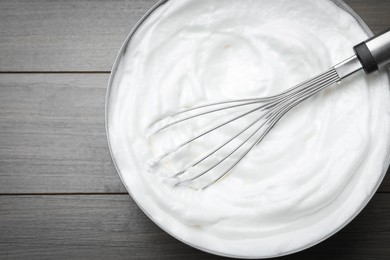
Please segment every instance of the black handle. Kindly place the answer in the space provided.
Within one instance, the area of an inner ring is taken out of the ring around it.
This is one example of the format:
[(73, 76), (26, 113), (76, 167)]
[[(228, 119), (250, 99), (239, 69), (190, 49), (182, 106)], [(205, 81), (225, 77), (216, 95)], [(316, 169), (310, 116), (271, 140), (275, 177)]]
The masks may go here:
[(390, 64), (390, 60), (390, 29), (370, 39), (355, 46), (354, 50), (366, 73), (368, 74), (383, 68)]

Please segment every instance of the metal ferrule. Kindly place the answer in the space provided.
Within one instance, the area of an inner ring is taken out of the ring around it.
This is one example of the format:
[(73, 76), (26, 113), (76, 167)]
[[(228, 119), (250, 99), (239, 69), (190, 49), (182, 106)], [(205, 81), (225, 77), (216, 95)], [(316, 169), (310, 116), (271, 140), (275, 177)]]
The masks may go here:
[(356, 55), (355, 55), (347, 59), (333, 67), (334, 68), (339, 76), (341, 80), (349, 76), (362, 69), (363, 68), (361, 63)]
[(381, 69), (387, 66), (390, 62), (390, 30), (389, 30), (384, 33), (377, 36), (365, 42), (368, 48), (371, 53), (377, 64), (379, 69)]

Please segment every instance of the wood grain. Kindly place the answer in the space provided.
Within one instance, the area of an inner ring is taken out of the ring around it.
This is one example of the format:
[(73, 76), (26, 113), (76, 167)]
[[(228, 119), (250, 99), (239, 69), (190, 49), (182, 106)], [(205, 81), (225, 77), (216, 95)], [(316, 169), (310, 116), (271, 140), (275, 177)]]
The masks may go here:
[[(0, 194), (31, 193), (111, 193), (126, 192), (120, 180), (112, 163), (106, 139), (104, 116), (104, 105), (108, 75), (96, 74), (0, 74)], [(389, 175), (381, 187), (380, 191), (390, 191)]]
[(150, 7), (154, 4), (157, 0), (127, 0), (107, 1), (103, 0), (89, 1), (70, 0), (64, 1), (39, 0), (35, 1), (23, 0), (1, 0), (0, 5), (0, 71), (110, 71), (118, 50), (127, 35), (135, 24)]
[[(109, 258), (124, 259), (220, 259), (191, 248), (176, 240), (161, 230), (147, 218), (127, 195), (114, 195), (112, 196), (0, 196), (0, 251), (3, 258), (51, 259), (55, 258), (66, 259), (72, 258), (83, 259), (105, 259)], [(377, 194), (367, 208), (347, 227), (331, 238), (309, 250), (284, 258), (289, 259), (387, 259), (390, 254), (390, 203), (389, 205), (390, 194)]]
[(104, 108), (107, 79), (109, 75), (93, 74), (84, 75), (76, 74), (0, 74), (0, 193), (94, 193), (101, 192), (110, 193), (125, 192), (112, 163), (106, 140), (104, 116)]
[(344, 0), (349, 6), (353, 8), (356, 13), (362, 18), (375, 34), (382, 32), (390, 27), (390, 18), (389, 14), (390, 10), (390, 1), (386, 0)]
[[(107, 1), (103, 0), (87, 1), (72, 0), (64, 1), (38, 0), (34, 1), (24, 0), (1, 0), (0, 5), (0, 71), (110, 71), (116, 55), (122, 43), (131, 29), (142, 16), (158, 0), (125, 0)], [(346, 0), (376, 33), (390, 26), (390, 1), (376, 0)]]

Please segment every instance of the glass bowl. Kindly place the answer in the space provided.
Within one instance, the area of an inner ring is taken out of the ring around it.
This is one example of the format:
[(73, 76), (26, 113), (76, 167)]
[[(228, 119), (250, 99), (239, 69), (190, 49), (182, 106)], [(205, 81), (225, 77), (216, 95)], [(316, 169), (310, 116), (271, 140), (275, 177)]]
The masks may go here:
[[(110, 116), (111, 98), (116, 92), (116, 87), (114, 83), (116, 78), (119, 65), (133, 36), (137, 31), (138, 29), (151, 14), (170, 0), (160, 0), (142, 17), (129, 34), (120, 49), (113, 66), (109, 80), (106, 99), (106, 117), (105, 115), (106, 130), (110, 152), (116, 169), (123, 183), (131, 197), (146, 215), (153, 221), (148, 212), (144, 210), (143, 205), (138, 202), (133, 195), (131, 190), (125, 180), (118, 165), (115, 157), (113, 151), (112, 143), (110, 139)], [(343, 228), (355, 218), (363, 209), (368, 203), (374, 195), (382, 181), (390, 164), (390, 150), (388, 146), (386, 159), (383, 165), (383, 171), (375, 187), (359, 209), (346, 221), (334, 231), (323, 237), (323, 238), (306, 245), (298, 249), (281, 254), (267, 256), (267, 258), (287, 255), (301, 251), (311, 247), (323, 241), (332, 236)], [(367, 34), (367, 38), (371, 37), (373, 33), (361, 18), (345, 3), (341, 0), (328, 0), (335, 3), (340, 8), (347, 12), (354, 17), (363, 30)], [(180, 241), (190, 246), (209, 253), (217, 255), (236, 258), (259, 259), (259, 256), (251, 256), (229, 255), (218, 252), (211, 251), (192, 244), (185, 240), (172, 234), (171, 232), (155, 222), (158, 226), (166, 232)], [(390, 75), (389, 69), (387, 74)]]

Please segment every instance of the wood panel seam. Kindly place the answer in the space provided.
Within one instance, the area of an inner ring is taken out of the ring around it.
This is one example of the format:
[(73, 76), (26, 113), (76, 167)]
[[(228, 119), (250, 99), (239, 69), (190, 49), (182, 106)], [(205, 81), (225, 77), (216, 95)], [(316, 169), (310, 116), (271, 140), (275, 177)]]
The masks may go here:
[(111, 74), (111, 71), (0, 71), (0, 74)]

